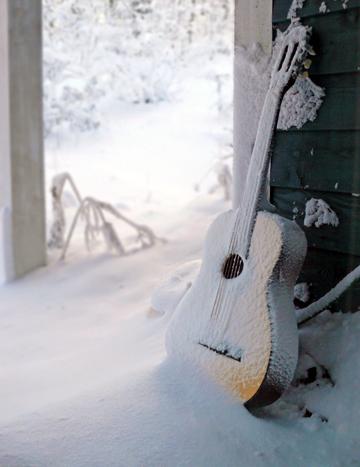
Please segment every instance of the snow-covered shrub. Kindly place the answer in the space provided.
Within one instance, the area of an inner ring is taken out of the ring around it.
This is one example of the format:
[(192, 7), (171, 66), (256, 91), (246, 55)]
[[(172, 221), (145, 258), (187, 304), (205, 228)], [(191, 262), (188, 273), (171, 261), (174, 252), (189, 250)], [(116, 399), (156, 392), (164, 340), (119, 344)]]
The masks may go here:
[(99, 124), (97, 104), (99, 98), (105, 95), (105, 89), (103, 83), (104, 78), (100, 63), (103, 53), (100, 41), (105, 2), (98, 0), (90, 0), (83, 2), (72, 0), (44, 0), (43, 5), (44, 79), (44, 93), (45, 135), (48, 136), (66, 130), (85, 131), (97, 128)]

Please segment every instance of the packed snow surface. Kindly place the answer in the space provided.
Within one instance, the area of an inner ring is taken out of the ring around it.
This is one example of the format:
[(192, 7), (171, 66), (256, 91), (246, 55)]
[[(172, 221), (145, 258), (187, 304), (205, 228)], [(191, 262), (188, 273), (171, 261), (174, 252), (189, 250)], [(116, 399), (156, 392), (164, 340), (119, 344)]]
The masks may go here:
[[(2, 288), (0, 294), (0, 351), (2, 368), (0, 442), (0, 465), (29, 467), (48, 466), (194, 466), (327, 466), (360, 465), (358, 423), (360, 413), (360, 359), (358, 341), (360, 330), (360, 315), (326, 314), (302, 331), (304, 359), (296, 384), (282, 400), (256, 417), (248, 413), (237, 400), (232, 399), (199, 374), (193, 374), (167, 360), (164, 349), (164, 335), (169, 320), (148, 313), (150, 295), (161, 279), (169, 276), (176, 264), (199, 257), (204, 234), (214, 215), (228, 207), (221, 202), (203, 198), (195, 201), (166, 221), (164, 230), (172, 241), (132, 257), (120, 258), (106, 254), (89, 256), (79, 253), (66, 264), (55, 264), (11, 285)], [(303, 383), (309, 368), (317, 367), (318, 379), (307, 385)], [(336, 386), (325, 378), (321, 365), (327, 367)]]

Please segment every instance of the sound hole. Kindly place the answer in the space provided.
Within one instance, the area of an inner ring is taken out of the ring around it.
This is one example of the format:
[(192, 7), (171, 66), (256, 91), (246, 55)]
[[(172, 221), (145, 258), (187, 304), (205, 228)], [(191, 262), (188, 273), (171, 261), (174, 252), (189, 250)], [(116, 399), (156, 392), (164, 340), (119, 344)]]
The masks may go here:
[(237, 277), (242, 273), (244, 265), (242, 258), (239, 255), (235, 254), (231, 254), (226, 260), (223, 267), (223, 274), (226, 279), (232, 279)]

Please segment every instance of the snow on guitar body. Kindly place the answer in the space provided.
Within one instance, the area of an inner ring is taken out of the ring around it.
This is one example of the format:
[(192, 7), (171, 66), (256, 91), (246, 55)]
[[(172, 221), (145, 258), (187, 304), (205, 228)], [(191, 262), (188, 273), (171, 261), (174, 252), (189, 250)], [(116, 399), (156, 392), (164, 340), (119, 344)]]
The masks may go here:
[(166, 336), (167, 353), (200, 368), (239, 397), (250, 408), (267, 405), (279, 398), (292, 380), (298, 357), (298, 334), (293, 302), (293, 289), (304, 260), (307, 246), (305, 236), (296, 223), (271, 213), (259, 212), (258, 208), (269, 165), (271, 141), (283, 92), (291, 77), (304, 58), (309, 30), (300, 25), (292, 25), (285, 33), (273, 71), (260, 120), (247, 178), (245, 192), (240, 209), (224, 213), (217, 218), (210, 228), (206, 239), (201, 269), (191, 288), (177, 306)]

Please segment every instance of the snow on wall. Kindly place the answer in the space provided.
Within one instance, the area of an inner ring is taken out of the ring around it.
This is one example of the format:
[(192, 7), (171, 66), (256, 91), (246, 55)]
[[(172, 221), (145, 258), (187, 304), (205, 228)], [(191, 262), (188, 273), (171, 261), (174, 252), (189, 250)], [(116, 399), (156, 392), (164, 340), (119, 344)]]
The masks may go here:
[(304, 303), (308, 302), (310, 298), (310, 292), (308, 284), (306, 282), (302, 282), (295, 285), (294, 290), (294, 298)]
[(304, 224), (306, 227), (310, 227), (313, 225), (318, 228), (324, 225), (329, 225), (335, 227), (339, 226), (339, 220), (337, 215), (325, 201), (321, 199), (313, 198), (306, 202)]
[(296, 17), (297, 15), (297, 10), (301, 9), (303, 6), (306, 0), (293, 0), (288, 12), (287, 18), (290, 19), (292, 19)]
[(330, 11), (325, 2), (326, 1), (322, 1), (322, 2), (319, 8), (319, 12), (324, 14)]
[(309, 77), (299, 76), (292, 87), (285, 93), (282, 103), (277, 128), (283, 130), (287, 130), (292, 127), (299, 129), (306, 123), (314, 121), (317, 117), (317, 113), (322, 104), (325, 94), (324, 89), (316, 85)]

